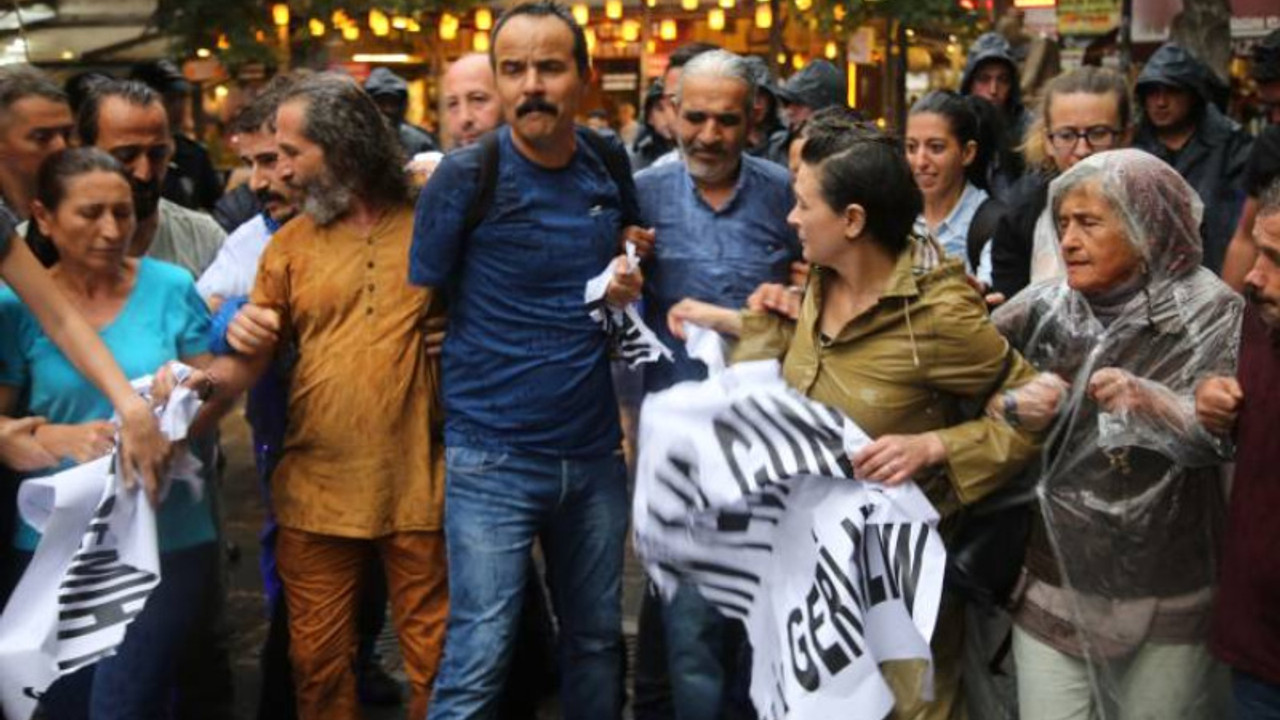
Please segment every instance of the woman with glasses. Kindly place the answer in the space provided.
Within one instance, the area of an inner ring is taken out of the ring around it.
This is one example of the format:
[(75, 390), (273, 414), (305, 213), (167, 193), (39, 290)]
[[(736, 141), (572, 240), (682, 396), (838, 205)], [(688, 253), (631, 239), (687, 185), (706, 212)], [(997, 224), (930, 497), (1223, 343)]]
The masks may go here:
[[(1057, 275), (1056, 250), (1051, 242), (1037, 255), (1034, 251), (1037, 232), (1047, 237), (1053, 225), (1045, 213), (1049, 184), (1055, 177), (1096, 152), (1127, 146), (1132, 138), (1132, 101), (1124, 77), (1111, 70), (1094, 67), (1082, 67), (1055, 77), (1046, 87), (1039, 108), (1039, 116), (1028, 131), (1023, 150), (1030, 165), (1039, 165), (1039, 169), (1028, 174), (1012, 188), (1005, 202), (1009, 210), (997, 224), (992, 243), (992, 285), (995, 292), (1010, 298), (1031, 281), (1034, 273), (1037, 278)], [(1033, 264), (1036, 260), (1040, 263), (1033, 274)]]
[(936, 91), (923, 96), (911, 109), (906, 126), (905, 149), (914, 179), (923, 196), (923, 210), (917, 218), (914, 229), (916, 233), (933, 237), (950, 256), (964, 260), (967, 272), (986, 286), (991, 284), (991, 235), (1004, 206), (988, 196), (988, 168), (992, 161), (999, 138), (994, 106), (984, 100), (947, 91)]

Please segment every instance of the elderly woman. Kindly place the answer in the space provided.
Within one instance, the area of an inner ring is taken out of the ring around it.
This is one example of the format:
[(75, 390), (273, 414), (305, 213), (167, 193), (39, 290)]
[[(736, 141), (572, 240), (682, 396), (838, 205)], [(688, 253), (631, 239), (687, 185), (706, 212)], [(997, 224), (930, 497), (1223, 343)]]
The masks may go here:
[[(1211, 691), (1217, 676), (1204, 642), (1214, 576), (1213, 556), (1224, 506), (1217, 470), (1225, 449), (1196, 422), (1189, 399), (1197, 380), (1207, 374), (1233, 375), (1242, 300), (1201, 265), (1201, 203), (1191, 187), (1170, 166), (1138, 150), (1116, 150), (1085, 158), (1053, 182), (1048, 195), (1066, 278), (1031, 286), (995, 314), (996, 325), (1031, 362), (1070, 381), (1072, 386), (1050, 436), (1039, 474), (1040, 513), (1027, 550), (1025, 592), (1014, 616), (1019, 703), (1023, 720), (1113, 717), (1190, 718), (1215, 716)], [(1030, 387), (993, 404), (1013, 411), (1033, 393)]]
[[(39, 170), (32, 221), (56, 249), (58, 259), (49, 271), (53, 282), (88, 321), (127, 376), (140, 377), (175, 359), (201, 366), (207, 358), (208, 314), (190, 275), (174, 265), (126, 255), (136, 224), (129, 176), (114, 158), (97, 149), (79, 148), (52, 154)], [(134, 621), (115, 655), (58, 680), (41, 700), (48, 718), (162, 718), (167, 710), (174, 672), (194, 625), (214, 587), (217, 548), (207, 492), (199, 496), (185, 483), (174, 483), (158, 506), (157, 519), (162, 580)], [(35, 474), (52, 473), (73, 462), (83, 462), (110, 452), (113, 445), (112, 406), (107, 397), (74, 369), (37, 323), (33, 311), (6, 288), (0, 294), (0, 415), (37, 414), (49, 421), (35, 429), (35, 438), (48, 454), (49, 467), (26, 469)], [(41, 536), (25, 522), (11, 540), (20, 563), (28, 562)]]
[[(870, 129), (854, 129), (848, 132), (811, 135), (804, 143), (795, 184), (796, 205), (789, 219), (798, 230), (806, 260), (815, 266), (802, 299), (778, 286), (763, 286), (748, 303), (753, 309), (742, 313), (689, 300), (676, 304), (669, 317), (675, 333), (686, 320), (739, 338), (735, 359), (781, 358), (785, 380), (806, 395), (844, 411), (876, 440), (852, 459), (859, 478), (892, 485), (914, 478), (944, 517), (944, 537), (953, 512), (991, 493), (1037, 455), (1036, 434), (988, 416), (966, 421), (965, 402), (981, 405), (995, 392), (1023, 385), (1036, 373), (1007, 343), (988, 320), (984, 303), (967, 282), (962, 260), (946, 258), (936, 243), (910, 234), (922, 202), (901, 147)], [(920, 700), (920, 669), (905, 663), (886, 663), (885, 674), (896, 695), (894, 718), (964, 718), (958, 658), (963, 635), (961, 604), (947, 596), (933, 636), (935, 701)]]

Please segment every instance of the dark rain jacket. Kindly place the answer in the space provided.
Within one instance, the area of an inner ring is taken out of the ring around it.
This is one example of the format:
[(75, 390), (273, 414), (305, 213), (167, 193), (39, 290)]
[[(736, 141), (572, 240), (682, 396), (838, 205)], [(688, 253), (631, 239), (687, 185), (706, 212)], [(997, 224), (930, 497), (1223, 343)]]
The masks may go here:
[[(365, 91), (372, 97), (386, 96), (397, 97), (401, 102), (403, 107), (407, 107), (408, 99), (408, 85), (406, 81), (385, 67), (379, 67), (372, 71), (364, 86)], [(407, 158), (411, 159), (415, 154), (438, 150), (438, 144), (429, 132), (404, 120), (403, 115), (394, 122), (398, 138)]]
[(1022, 143), (1026, 131), (1031, 121), (1031, 114), (1023, 105), (1020, 87), (1020, 68), (1007, 39), (999, 33), (989, 32), (978, 37), (970, 48), (961, 81), (960, 94), (970, 95), (975, 73), (979, 66), (990, 61), (998, 61), (1007, 65), (1012, 73), (1012, 84), (1009, 97), (1001, 111), (1003, 143), (995, 154), (995, 160), (989, 170), (989, 183), (991, 194), (1006, 203), (1007, 192), (1023, 173), (1025, 167), (1021, 157), (1016, 150)]
[(1136, 93), (1140, 102), (1146, 93), (1159, 84), (1193, 91), (1198, 99), (1196, 129), (1192, 138), (1178, 151), (1169, 150), (1158, 138), (1154, 128), (1145, 116), (1141, 121), (1132, 146), (1155, 155), (1174, 167), (1198, 193), (1205, 205), (1204, 221), (1201, 228), (1204, 244), (1204, 265), (1216, 273), (1220, 272), (1226, 249), (1237, 225), (1244, 197), (1243, 179), (1253, 139), (1234, 121), (1223, 115), (1215, 103), (1216, 82), (1211, 70), (1183, 48), (1170, 43), (1158, 49), (1146, 64), (1136, 83)]

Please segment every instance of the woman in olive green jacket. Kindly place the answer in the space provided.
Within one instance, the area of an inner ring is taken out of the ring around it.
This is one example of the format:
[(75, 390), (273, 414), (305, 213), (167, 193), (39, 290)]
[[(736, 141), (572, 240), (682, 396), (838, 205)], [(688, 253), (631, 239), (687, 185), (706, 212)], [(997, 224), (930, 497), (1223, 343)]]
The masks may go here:
[[(795, 183), (797, 204), (788, 220), (798, 229), (806, 260), (815, 266), (803, 296), (778, 286), (762, 286), (742, 313), (687, 299), (674, 307), (668, 319), (678, 337), (686, 321), (739, 337), (734, 359), (781, 358), (785, 380), (808, 396), (842, 410), (875, 440), (852, 459), (859, 478), (891, 485), (914, 478), (942, 514), (945, 539), (949, 516), (999, 487), (1039, 453), (1038, 435), (1032, 429), (975, 413), (993, 394), (1029, 383), (1037, 373), (991, 325), (984, 303), (965, 277), (962, 260), (945, 257), (935, 242), (909, 234), (922, 203), (901, 150), (891, 140), (869, 130), (807, 139)], [(886, 662), (885, 673), (898, 698), (893, 718), (952, 719), (965, 717), (959, 672), (964, 617), (959, 601), (945, 598), (933, 639), (935, 701), (920, 701), (920, 669)]]

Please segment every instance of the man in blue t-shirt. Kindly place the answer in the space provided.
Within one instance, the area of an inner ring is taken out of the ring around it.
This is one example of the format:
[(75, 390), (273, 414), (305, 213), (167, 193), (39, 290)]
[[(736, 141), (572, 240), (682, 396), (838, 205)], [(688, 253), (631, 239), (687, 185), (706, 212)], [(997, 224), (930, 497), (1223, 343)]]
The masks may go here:
[[(450, 320), (442, 357), (447, 477), (445, 528), (450, 579), (450, 607), (445, 652), (428, 715), (433, 720), (494, 717), (511, 656), (533, 540), (540, 537), (561, 630), (561, 697), (565, 718), (620, 718), (622, 703), (621, 575), (628, 510), (617, 406), (611, 382), (606, 334), (589, 316), (583, 300), (584, 285), (619, 255), (619, 241), (631, 188), (617, 187), (605, 161), (572, 123), (585, 91), (589, 69), (585, 36), (564, 5), (543, 0), (512, 7), (494, 28), (491, 57), (507, 126), (499, 129), (492, 201), (479, 223), (468, 222), (478, 192), (484, 144), (458, 150), (441, 161), (419, 200), (411, 256), (411, 281), (447, 292)], [(642, 281), (619, 261), (605, 298), (618, 307), (637, 299)], [(646, 233), (628, 227), (627, 237), (641, 238)]]
[[(705, 379), (706, 367), (688, 357), (682, 344), (671, 336), (666, 313), (683, 298), (691, 298), (733, 308), (744, 306), (749, 295), (762, 283), (787, 283), (790, 264), (800, 258), (799, 241), (786, 220), (794, 201), (786, 168), (746, 154), (756, 87), (751, 68), (743, 58), (721, 49), (702, 53), (685, 65), (676, 87), (676, 134), (684, 161), (648, 168), (635, 177), (641, 213), (653, 223), (656, 241), (654, 254), (644, 265), (648, 275), (645, 290), (645, 322), (674, 353), (674, 362), (647, 365), (644, 376), (645, 393), (661, 391), (680, 381)], [(654, 594), (646, 593), (639, 642), (647, 648), (655, 639), (664, 640), (675, 715), (685, 720), (721, 718), (732, 687), (746, 684), (730, 682), (746, 647), (745, 638), (690, 585), (684, 586), (659, 612)], [(648, 665), (658, 658), (637, 659), (636, 713), (657, 701)], [(661, 616), (662, 628), (649, 625)]]

